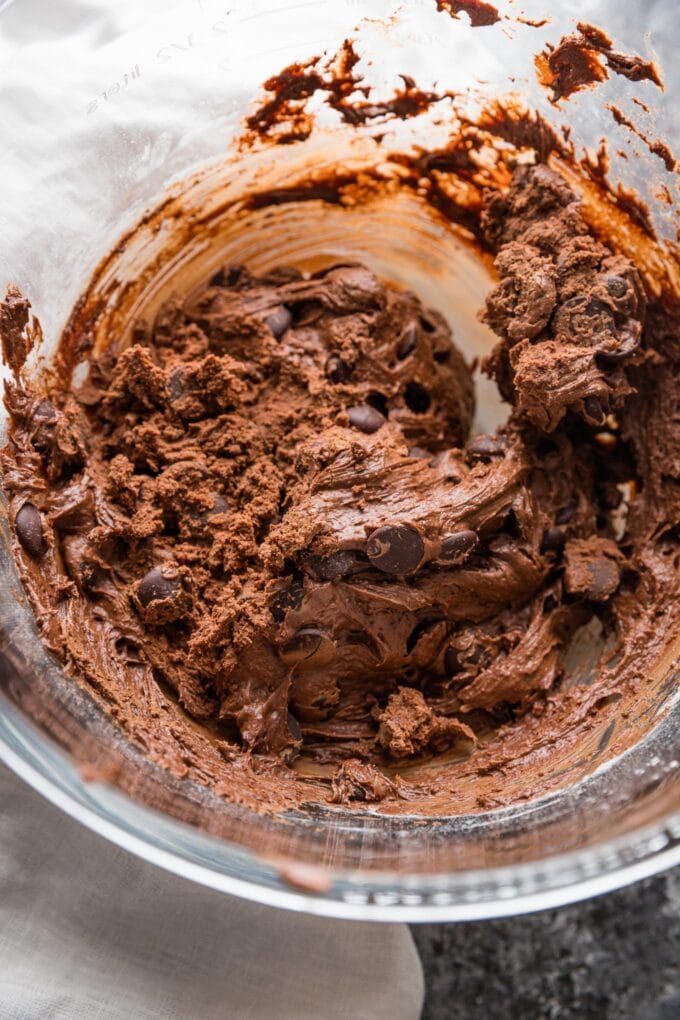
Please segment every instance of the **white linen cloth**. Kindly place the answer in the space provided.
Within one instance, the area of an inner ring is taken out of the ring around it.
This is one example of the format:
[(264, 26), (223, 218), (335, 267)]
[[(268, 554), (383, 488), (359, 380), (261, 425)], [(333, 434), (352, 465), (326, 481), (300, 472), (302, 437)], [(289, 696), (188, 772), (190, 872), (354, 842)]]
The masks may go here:
[(0, 1020), (267, 1020), (417, 1020), (422, 1009), (423, 979), (418, 957), (407, 926), (328, 920), (260, 906), (204, 888), (165, 872), (112, 845), (50, 805), (0, 763)]

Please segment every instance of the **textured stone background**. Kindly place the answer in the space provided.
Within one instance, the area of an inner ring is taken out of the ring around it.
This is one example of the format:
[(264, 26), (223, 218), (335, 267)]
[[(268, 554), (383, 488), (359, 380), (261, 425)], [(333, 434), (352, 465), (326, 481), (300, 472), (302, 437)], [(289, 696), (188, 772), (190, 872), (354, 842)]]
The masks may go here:
[(423, 1020), (613, 1020), (680, 1020), (680, 868), (668, 873), (584, 903), (519, 918), (475, 923), (414, 926), (412, 930), (423, 961), (427, 991)]

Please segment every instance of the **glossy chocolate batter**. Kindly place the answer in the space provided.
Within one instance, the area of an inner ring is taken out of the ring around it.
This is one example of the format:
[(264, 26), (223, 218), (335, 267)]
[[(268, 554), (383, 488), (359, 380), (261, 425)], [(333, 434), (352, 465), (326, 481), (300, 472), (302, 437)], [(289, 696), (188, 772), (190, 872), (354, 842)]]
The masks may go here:
[[(167, 302), (152, 324), (139, 324), (130, 346), (92, 361), (87, 382), (71, 392), (37, 392), (24, 377), (29, 305), (16, 291), (7, 295), (0, 318), (5, 355), (16, 376), (5, 392), (11, 430), (3, 464), (20, 568), (46, 644), (99, 698), (133, 740), (175, 773), (205, 782), (232, 799), (267, 809), (309, 800), (399, 802), (411, 812), (435, 790), (453, 807), (457, 786), (553, 744), (643, 671), (662, 644), (661, 623), (678, 590), (672, 527), (680, 520), (677, 426), (677, 332), (666, 308), (648, 306), (637, 269), (589, 234), (573, 193), (558, 174), (541, 166), (517, 170), (508, 194), (489, 196), (482, 226), (497, 255), (498, 281), (482, 315), (500, 339), (484, 366), (513, 410), (498, 434), (468, 438), (474, 402), (471, 374), (441, 317), (359, 265), (335, 265), (309, 277), (287, 267), (256, 278), (243, 267), (227, 267), (196, 292)], [(564, 656), (576, 631), (595, 620), (618, 645), (616, 672), (604, 665), (594, 687), (563, 689)]]

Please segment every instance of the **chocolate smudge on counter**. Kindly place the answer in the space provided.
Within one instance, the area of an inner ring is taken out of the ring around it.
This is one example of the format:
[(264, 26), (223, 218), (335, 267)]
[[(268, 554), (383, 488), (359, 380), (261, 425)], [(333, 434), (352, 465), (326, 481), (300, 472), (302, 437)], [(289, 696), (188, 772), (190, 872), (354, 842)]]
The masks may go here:
[(539, 83), (551, 91), (551, 102), (556, 104), (584, 88), (604, 82), (609, 76), (609, 71), (635, 82), (648, 80), (663, 90), (663, 84), (655, 64), (638, 55), (629, 55), (614, 50), (612, 41), (600, 28), (578, 21), (576, 31), (564, 37), (555, 45), (550, 44), (534, 58)]

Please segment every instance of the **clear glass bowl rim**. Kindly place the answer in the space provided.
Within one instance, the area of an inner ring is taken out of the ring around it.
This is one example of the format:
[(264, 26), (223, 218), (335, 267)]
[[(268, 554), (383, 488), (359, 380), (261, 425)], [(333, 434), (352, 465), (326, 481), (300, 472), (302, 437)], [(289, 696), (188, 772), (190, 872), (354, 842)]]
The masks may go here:
[[(140, 859), (189, 880), (221, 892), (270, 906), (332, 918), (389, 922), (443, 922), (480, 920), (528, 913), (573, 903), (615, 890), (680, 864), (680, 810), (658, 822), (599, 845), (518, 865), (443, 874), (327, 871), (332, 885), (326, 890), (298, 889), (291, 875), (253, 853), (213, 837), (142, 805), (118, 791), (111, 794), (109, 807), (90, 798), (91, 786), (71, 767), (66, 754), (19, 713), (3, 697), (0, 718), (0, 758), (15, 774), (49, 802), (92, 831)], [(168, 850), (158, 836), (158, 827), (172, 836), (187, 836), (192, 847), (209, 853), (219, 846), (224, 865), (218, 869), (196, 859), (201, 855)], [(248, 877), (237, 874), (245, 867)], [(31, 743), (21, 746), (24, 737)]]

